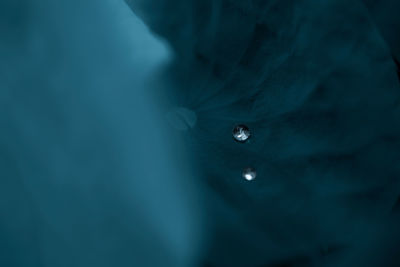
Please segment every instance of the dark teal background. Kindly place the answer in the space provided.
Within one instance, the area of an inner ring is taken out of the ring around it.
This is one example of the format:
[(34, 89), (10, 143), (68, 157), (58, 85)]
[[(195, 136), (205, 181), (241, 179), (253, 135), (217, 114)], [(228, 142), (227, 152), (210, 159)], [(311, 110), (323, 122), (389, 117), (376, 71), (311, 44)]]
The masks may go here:
[(122, 1), (0, 1), (0, 3), (0, 233), (0, 267), (27, 266), (190, 266), (196, 257), (200, 240), (201, 206), (196, 182), (178, 141), (164, 124), (165, 117), (161, 108), (163, 101), (156, 94), (150, 95), (159, 82), (153, 79), (162, 67), (172, 59), (172, 54), (166, 45), (156, 39)]
[[(398, 227), (399, 183), (399, 97), (400, 93), (398, 71), (395, 61), (400, 55), (400, 23), (397, 15), (400, 9), (399, 1), (237, 1), (233, 0), (209, 1), (127, 1), (135, 12), (158, 34), (169, 40), (179, 57), (169, 74), (172, 81), (177, 103), (195, 111), (198, 117), (196, 128), (185, 135), (208, 185), (220, 201), (212, 200), (207, 211), (217, 223), (217, 229), (207, 258), (211, 266), (399, 266), (399, 231)], [(252, 130), (253, 136), (249, 143), (242, 145), (227, 137), (236, 124), (246, 124)], [(249, 184), (240, 178), (241, 169), (250, 166), (256, 168), (259, 176)]]
[[(352, 266), (400, 266), (400, 199), (400, 91), (397, 61), (400, 57), (400, 1), (292, 0), (154, 0), (100, 1), (2, 0), (0, 7), (0, 266)], [(233, 141), (231, 130), (238, 124), (246, 124), (252, 132), (251, 140), (244, 144)], [(242, 170), (248, 166), (257, 169), (257, 179), (249, 183), (240, 177)]]

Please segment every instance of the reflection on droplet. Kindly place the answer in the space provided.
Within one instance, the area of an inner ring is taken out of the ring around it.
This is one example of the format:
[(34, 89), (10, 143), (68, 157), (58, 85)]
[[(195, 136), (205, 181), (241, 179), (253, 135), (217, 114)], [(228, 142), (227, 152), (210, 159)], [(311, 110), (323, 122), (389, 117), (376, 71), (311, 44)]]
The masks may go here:
[(242, 177), (248, 181), (251, 181), (255, 179), (257, 175), (256, 171), (254, 170), (256, 169), (251, 168), (247, 168), (243, 170)]
[(250, 137), (251, 135), (250, 131), (248, 127), (244, 125), (237, 125), (233, 130), (233, 136), (235, 140), (239, 142), (243, 142), (247, 141)]

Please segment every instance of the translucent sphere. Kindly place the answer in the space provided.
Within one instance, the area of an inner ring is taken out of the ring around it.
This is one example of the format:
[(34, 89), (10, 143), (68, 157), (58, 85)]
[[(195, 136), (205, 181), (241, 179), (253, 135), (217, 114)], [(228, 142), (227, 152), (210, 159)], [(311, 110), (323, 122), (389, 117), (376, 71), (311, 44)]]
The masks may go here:
[(256, 178), (257, 174), (255, 170), (256, 169), (251, 168), (247, 168), (243, 170), (242, 176), (245, 180), (250, 181), (254, 180)]
[(232, 133), (235, 140), (239, 142), (243, 142), (247, 141), (250, 137), (251, 135), (250, 131), (248, 127), (244, 125), (239, 125), (234, 128)]

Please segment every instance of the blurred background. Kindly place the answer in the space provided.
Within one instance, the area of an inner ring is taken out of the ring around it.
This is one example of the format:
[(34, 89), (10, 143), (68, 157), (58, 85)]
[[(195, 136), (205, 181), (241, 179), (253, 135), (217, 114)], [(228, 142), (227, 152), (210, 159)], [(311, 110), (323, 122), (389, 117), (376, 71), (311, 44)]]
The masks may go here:
[(153, 78), (174, 56), (167, 44), (153, 35), (122, 1), (47, 1), (1, 0), (0, 8), (0, 191), (0, 266), (190, 266), (197, 257), (202, 219), (199, 197), (199, 191), (183, 152), (179, 141), (164, 124), (162, 92), (163, 84)]
[[(0, 0), (0, 266), (57, 266), (206, 266), (250, 267), (319, 266), (400, 266), (400, 89), (398, 71), (400, 40), (399, 1), (294, 0), (68, 0)], [(247, 125), (253, 135), (247, 143), (234, 142), (231, 130), (239, 124)], [(249, 167), (257, 171), (256, 179), (249, 182), (242, 178), (242, 170)]]

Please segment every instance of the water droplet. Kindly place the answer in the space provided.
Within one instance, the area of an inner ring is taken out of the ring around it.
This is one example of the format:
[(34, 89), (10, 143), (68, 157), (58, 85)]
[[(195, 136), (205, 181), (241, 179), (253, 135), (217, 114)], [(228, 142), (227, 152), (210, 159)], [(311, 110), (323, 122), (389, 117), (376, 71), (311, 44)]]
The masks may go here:
[(186, 108), (182, 107), (176, 107), (169, 111), (166, 115), (167, 121), (176, 129), (182, 131), (186, 131), (190, 129), (195, 127), (197, 120), (197, 116), (195, 112)]
[(235, 140), (239, 142), (243, 142), (247, 141), (250, 137), (251, 135), (250, 131), (248, 127), (244, 125), (237, 125), (233, 130), (233, 136)]
[(257, 175), (256, 171), (254, 170), (256, 169), (251, 168), (247, 168), (243, 170), (242, 177), (248, 181), (251, 181), (255, 179)]

